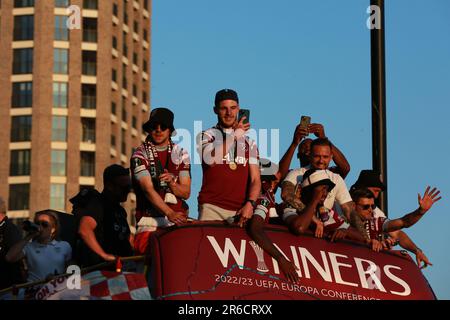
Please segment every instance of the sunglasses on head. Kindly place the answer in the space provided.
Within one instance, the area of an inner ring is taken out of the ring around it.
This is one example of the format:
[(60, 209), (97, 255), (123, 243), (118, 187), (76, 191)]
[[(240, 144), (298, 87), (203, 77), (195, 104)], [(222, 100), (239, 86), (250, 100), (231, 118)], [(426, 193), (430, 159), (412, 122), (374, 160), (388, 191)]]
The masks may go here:
[(372, 208), (374, 210), (376, 207), (376, 205), (374, 204), (371, 205), (367, 204), (364, 205), (358, 204), (363, 210), (369, 210), (367, 209)]
[(44, 228), (48, 228), (50, 224), (48, 223), (50, 222), (44, 221), (37, 221), (36, 224), (42, 226)]
[(168, 129), (169, 127), (167, 125), (163, 124), (155, 124), (151, 126), (150, 125), (150, 130), (153, 131), (157, 129), (159, 125), (161, 131), (164, 131)]

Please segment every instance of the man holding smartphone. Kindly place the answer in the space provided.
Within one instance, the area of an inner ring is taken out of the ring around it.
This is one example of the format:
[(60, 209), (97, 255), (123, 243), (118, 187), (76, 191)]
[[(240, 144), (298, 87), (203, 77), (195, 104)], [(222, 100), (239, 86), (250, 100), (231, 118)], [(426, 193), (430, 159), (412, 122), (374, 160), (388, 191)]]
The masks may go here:
[(257, 144), (244, 135), (250, 128), (247, 115), (238, 120), (240, 107), (237, 93), (231, 89), (224, 89), (217, 92), (215, 98), (214, 112), (218, 119), (217, 125), (203, 132), (199, 135), (197, 143), (202, 162), (203, 177), (202, 186), (198, 198), (200, 220), (225, 220), (235, 217), (241, 227), (251, 218), (261, 189), (261, 185)]

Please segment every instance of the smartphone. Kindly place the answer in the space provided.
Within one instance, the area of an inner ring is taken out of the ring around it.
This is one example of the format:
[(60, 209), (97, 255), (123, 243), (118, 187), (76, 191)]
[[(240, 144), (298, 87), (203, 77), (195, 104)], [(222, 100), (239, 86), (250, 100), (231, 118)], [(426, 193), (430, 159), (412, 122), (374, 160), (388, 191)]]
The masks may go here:
[(307, 129), (311, 122), (311, 117), (307, 116), (301, 116), (300, 126), (303, 128)]
[(246, 118), (243, 123), (244, 124), (245, 124), (249, 123), (250, 115), (250, 110), (248, 109), (240, 109), (239, 111), (238, 118), (238, 122), (245, 116)]

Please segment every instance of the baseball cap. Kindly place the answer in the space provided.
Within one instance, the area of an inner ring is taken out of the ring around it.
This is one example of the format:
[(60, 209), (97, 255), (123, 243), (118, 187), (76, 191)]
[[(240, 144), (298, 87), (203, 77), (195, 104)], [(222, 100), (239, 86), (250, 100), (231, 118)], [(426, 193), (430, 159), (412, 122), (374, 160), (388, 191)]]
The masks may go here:
[(231, 89), (223, 89), (219, 91), (218, 91), (215, 96), (215, 106), (218, 106), (221, 101), (228, 100), (233, 100), (239, 103), (237, 92)]

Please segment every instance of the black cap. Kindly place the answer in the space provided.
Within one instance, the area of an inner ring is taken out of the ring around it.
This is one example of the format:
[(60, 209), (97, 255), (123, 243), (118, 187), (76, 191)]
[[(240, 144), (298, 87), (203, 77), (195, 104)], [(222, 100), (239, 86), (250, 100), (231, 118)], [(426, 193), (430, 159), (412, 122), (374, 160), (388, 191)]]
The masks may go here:
[(237, 95), (236, 91), (235, 91), (231, 89), (222, 89), (216, 93), (215, 100), (215, 106), (217, 107), (221, 101), (228, 100), (233, 100), (239, 103), (238, 95)]
[(114, 178), (122, 176), (127, 176), (131, 175), (129, 169), (117, 164), (113, 164), (104, 169), (103, 174), (103, 181), (112, 181)]
[(362, 170), (359, 175), (358, 179), (355, 183), (351, 188), (352, 189), (360, 188), (362, 187), (366, 188), (371, 187), (377, 187), (382, 189), (383, 190), (387, 189), (381, 180), (380, 176), (381, 175), (377, 172), (373, 170)]
[(147, 122), (143, 124), (143, 130), (149, 133), (154, 125), (158, 124), (167, 126), (171, 131), (174, 131), (175, 129), (173, 125), (174, 120), (174, 116), (173, 112), (166, 108), (155, 108), (157, 109), (153, 109)]

